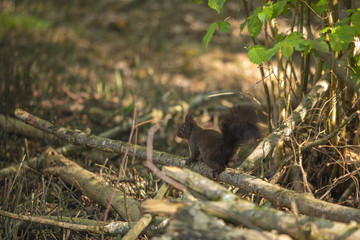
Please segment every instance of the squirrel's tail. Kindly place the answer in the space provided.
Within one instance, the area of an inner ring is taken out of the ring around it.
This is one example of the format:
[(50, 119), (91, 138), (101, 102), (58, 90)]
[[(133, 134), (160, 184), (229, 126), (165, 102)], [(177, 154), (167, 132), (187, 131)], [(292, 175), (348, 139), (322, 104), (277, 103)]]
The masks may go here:
[(255, 105), (251, 104), (246, 104), (244, 105), (240, 105), (233, 108), (226, 113), (220, 116), (220, 128), (223, 134), (225, 146), (230, 147), (230, 149), (234, 149), (241, 144), (245, 143), (254, 142), (264, 136), (266, 119), (266, 115), (262, 112), (260, 108)]

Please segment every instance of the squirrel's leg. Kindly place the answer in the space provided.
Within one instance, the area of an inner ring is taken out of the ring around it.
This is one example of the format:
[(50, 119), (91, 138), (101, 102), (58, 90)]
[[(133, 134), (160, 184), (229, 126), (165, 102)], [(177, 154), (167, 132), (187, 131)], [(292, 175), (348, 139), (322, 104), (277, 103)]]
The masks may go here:
[(220, 173), (224, 171), (225, 170), (225, 166), (218, 166), (220, 167), (212, 171), (212, 174), (213, 178), (217, 179)]
[(210, 157), (206, 158), (205, 157), (204, 161), (207, 166), (211, 169), (212, 169), (212, 175), (214, 178), (218, 178), (218, 175), (225, 170), (226, 166), (226, 163), (222, 162), (219, 162), (219, 159), (213, 156)]
[(189, 144), (191, 155), (191, 157), (186, 161), (186, 165), (190, 165), (190, 163), (194, 162), (199, 157), (200, 153), (199, 149), (198, 148), (195, 144)]

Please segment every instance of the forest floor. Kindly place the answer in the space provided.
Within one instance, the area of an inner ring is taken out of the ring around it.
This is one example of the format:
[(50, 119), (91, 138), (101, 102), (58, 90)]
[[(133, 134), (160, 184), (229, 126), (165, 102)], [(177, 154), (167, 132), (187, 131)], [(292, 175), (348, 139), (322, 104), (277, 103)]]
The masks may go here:
[[(177, 1), (116, 1), (112, 0), (98, 1), (78, 1), (69, 2), (61, 1), (25, 1), (15, 4), (11, 1), (2, 1), (2, 24), (0, 52), (1, 74), (1, 95), (2, 105), (1, 112), (13, 116), (14, 108), (21, 108), (55, 122), (60, 125), (66, 125), (83, 130), (88, 127), (95, 133), (99, 132), (121, 123), (122, 119), (131, 117), (132, 109), (135, 105), (140, 116), (155, 110), (163, 112), (165, 107), (191, 101), (194, 96), (229, 91), (261, 98), (262, 85), (258, 83), (261, 79), (257, 66), (248, 60), (245, 49), (249, 44), (249, 36), (245, 33), (240, 35), (239, 26), (245, 19), (237, 4), (229, 3), (222, 16), (204, 5), (188, 4)], [(231, 16), (231, 35), (217, 32), (207, 49), (202, 40), (210, 23), (220, 20), (224, 16)], [(173, 144), (173, 136), (166, 136), (170, 138), (168, 144)], [(88, 112), (90, 105), (93, 111)]]
[[(15, 108), (20, 108), (56, 125), (92, 133), (96, 135), (118, 126), (128, 126), (132, 121), (135, 107), (139, 119), (150, 115), (153, 121), (144, 121), (135, 133), (136, 143), (145, 147), (148, 131), (159, 118), (163, 124), (155, 137), (154, 149), (181, 156), (189, 155), (187, 144), (176, 136), (176, 132), (189, 108), (189, 103), (197, 101), (197, 106), (191, 109), (203, 116), (198, 120), (202, 126), (214, 127), (212, 115), (207, 113), (231, 106), (234, 99), (207, 97), (218, 93), (231, 92), (237, 96), (263, 101), (263, 88), (259, 68), (248, 60), (246, 48), (253, 44), (246, 30), (240, 34), (240, 25), (246, 19), (239, 2), (228, 2), (220, 15), (205, 5), (188, 4), (184, 1), (128, 0), (111, 0), (93, 1), (78, 0), (70, 1), (29, 0), (17, 1), (5, 0), (0, 2), (0, 114), (14, 118)], [(68, 202), (67, 214), (73, 215), (81, 204), (86, 208), (87, 218), (101, 219), (104, 208), (83, 195), (73, 193), (61, 179), (47, 178), (35, 171), (30, 171), (18, 178), (10, 177), (0, 188), (0, 194), (5, 197), (0, 202), (0, 208), (38, 215), (53, 214), (60, 199)], [(23, 136), (0, 128), (0, 169), (38, 156), (49, 147), (58, 147), (69, 143), (64, 141), (40, 139)], [(153, 196), (158, 188), (158, 181), (139, 159), (128, 160), (125, 177), (139, 182), (135, 189), (129, 193), (140, 202)], [(66, 157), (95, 172), (105, 171), (109, 182), (116, 180), (121, 159), (118, 155), (109, 157), (112, 167), (103, 167), (109, 159), (94, 160), (94, 156), (77, 153)], [(203, 39), (209, 24), (227, 18), (231, 25), (231, 33), (221, 33), (217, 30), (208, 47), (204, 46)], [(23, 227), (22, 236), (29, 238), (44, 238), (53, 234), (61, 237), (61, 230), (50, 229), (43, 236), (39, 237), (36, 228)], [(127, 142), (131, 131), (129, 127), (113, 138)], [(73, 233), (72, 238), (95, 238), (99, 236), (85, 233)], [(169, 195), (178, 196), (180, 192), (174, 190)], [(27, 204), (11, 205), (20, 200)], [(35, 205), (33, 196), (39, 196)], [(9, 229), (14, 226), (9, 223)]]
[[(132, 121), (133, 109), (137, 108), (138, 118), (149, 114), (165, 116), (169, 107), (178, 105), (183, 106), (196, 97), (219, 92), (229, 91), (257, 97), (261, 96), (260, 74), (257, 66), (249, 61), (244, 47), (249, 46), (250, 38), (246, 33), (240, 36), (239, 27), (245, 18), (238, 10), (239, 6), (233, 3), (228, 3), (223, 14), (219, 15), (205, 5), (187, 4), (181, 1), (139, 1), (135, 0), (119, 1), (114, 0), (92, 1), (77, 0), (73, 1), (19, 1), (0, 1), (0, 113), (14, 118), (14, 109), (20, 108), (57, 125), (90, 132), (97, 134), (119, 125), (125, 125)], [(9, 132), (4, 128), (1, 132), (0, 168), (5, 168), (24, 159), (28, 160), (39, 155), (49, 146), (58, 147), (67, 142), (28, 138)], [(188, 155), (187, 145), (176, 137), (176, 130), (183, 120), (186, 107), (165, 121), (154, 144), (155, 149), (180, 155)], [(207, 49), (202, 40), (210, 23), (221, 20), (224, 16), (231, 16), (232, 32), (227, 34), (216, 32)], [(138, 172), (144, 180), (144, 188), (150, 195), (156, 188), (156, 183), (147, 180), (149, 173), (143, 166), (143, 162), (133, 162), (128, 165), (129, 172)], [(26, 182), (27, 191), (24, 195), (41, 192), (41, 176), (33, 173), (28, 173), (19, 182)], [(75, 154), (72, 158), (88, 168), (97, 171), (98, 167), (90, 157)], [(137, 143), (145, 146), (147, 131), (152, 124), (148, 123), (140, 127), (137, 134)], [(127, 141), (131, 129), (127, 129), (115, 138)], [(209, 105), (202, 105), (195, 110), (206, 112)], [(119, 166), (119, 157), (114, 157), (115, 166)], [(2, 188), (1, 193), (6, 194), (7, 189)], [(94, 210), (95, 215), (103, 210)], [(140, 193), (137, 198), (145, 198)], [(45, 208), (53, 206), (50, 202)]]

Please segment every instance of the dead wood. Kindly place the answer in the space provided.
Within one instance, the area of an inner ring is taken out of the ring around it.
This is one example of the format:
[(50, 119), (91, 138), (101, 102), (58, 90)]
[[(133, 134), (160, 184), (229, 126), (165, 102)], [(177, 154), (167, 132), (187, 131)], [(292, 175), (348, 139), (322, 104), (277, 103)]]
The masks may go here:
[[(311, 109), (319, 100), (324, 92), (328, 89), (329, 85), (328, 81), (324, 80), (321, 80), (313, 87), (310, 93), (303, 97), (302, 101), (299, 105), (294, 111), (291, 117), (287, 118), (281, 126), (275, 131), (270, 134), (261, 141), (255, 149), (245, 160), (240, 166), (239, 168), (245, 171), (250, 171), (260, 166), (260, 162), (273, 150), (280, 140), (290, 136), (291, 133), (300, 122), (303, 121), (306, 115), (307, 111)], [(328, 73), (323, 76), (323, 78), (331, 76)]]
[[(40, 133), (42, 134), (40, 136), (48, 136), (43, 138), (47, 141), (54, 141), (54, 139), (58, 140), (58, 137), (45, 133), (42, 129), (38, 129), (30, 126), (22, 121), (8, 117), (10, 120), (6, 120), (6, 116), (0, 114), (0, 121), (7, 125), (4, 126), (8, 131), (24, 135), (25, 136), (39, 136)], [(17, 172), (21, 172), (29, 168), (34, 168), (37, 162), (37, 158), (33, 158), (28, 161), (24, 161), (22, 168), (19, 164), (15, 164), (10, 166), (6, 168), (0, 169), (0, 181), (4, 180), (7, 177), (16, 174)], [(81, 152), (86, 155), (85, 151), (88, 148), (84, 147), (85, 146), (69, 144), (64, 146), (57, 148), (54, 150), (60, 154), (67, 155), (72, 154), (77, 152)], [(115, 137), (119, 132), (127, 130), (130, 124), (124, 124), (126, 125), (117, 126), (102, 133), (98, 136), (108, 138)], [(95, 149), (92, 150), (99, 152), (94, 153), (94, 152), (88, 153), (90, 154), (98, 156), (99, 153), (104, 153)], [(144, 120), (149, 117), (146, 117), (141, 119)], [(28, 130), (23, 131), (25, 128)], [(33, 129), (30, 131), (27, 129)], [(48, 139), (50, 135), (51, 139)], [(9, 123), (5, 122), (9, 121)]]
[[(46, 166), (42, 171), (46, 174), (52, 174), (58, 176), (68, 184), (74, 185), (78, 188), (91, 199), (99, 203), (104, 207), (108, 206), (109, 198), (113, 190), (112, 186), (107, 184), (99, 177), (95, 174), (83, 168), (74, 162), (67, 159), (50, 148), (42, 155), (45, 160)], [(123, 219), (127, 219), (127, 216), (125, 204), (125, 197), (127, 198), (128, 206), (131, 220), (138, 220), (140, 217), (139, 203), (135, 199), (125, 196), (121, 191), (117, 190), (116, 194), (112, 202), (110, 210), (114, 213), (120, 215)]]
[(32, 127), (17, 119), (7, 116), (0, 114), (0, 127), (4, 129), (9, 132), (22, 135), (29, 138), (41, 139), (46, 142), (55, 142), (59, 140), (58, 138), (50, 134), (44, 132)]
[[(66, 229), (70, 229), (76, 231), (80, 231), (91, 232), (100, 234), (101, 232), (100, 226), (91, 226), (78, 224), (63, 222), (55, 220), (43, 218), (42, 216), (29, 216), (17, 214), (12, 213), (1, 210), (0, 211), (0, 216), (4, 216), (5, 217), (22, 221), (27, 221), (33, 223), (43, 224), (47, 225), (54, 226)], [(104, 228), (104, 232), (108, 234), (112, 231), (106, 226)]]
[[(106, 235), (122, 235), (126, 234), (129, 230), (129, 226), (127, 222), (117, 221), (107, 221), (104, 227), (99, 226), (99, 221), (95, 220), (79, 218), (74, 217), (56, 216), (30, 216), (18, 214), (11, 213), (6, 211), (0, 210), (0, 216), (1, 216), (21, 221), (25, 224), (27, 222), (31, 224), (36, 223), (43, 225), (55, 226), (56, 227), (78, 231), (90, 232), (100, 234), (102, 230)], [(147, 232), (154, 235), (154, 232), (158, 231), (164, 227), (164, 218), (156, 217), (151, 223)], [(132, 222), (131, 224), (134, 228), (138, 223)], [(149, 213), (144, 215), (150, 215)]]
[[(256, 148), (245, 160), (239, 168), (246, 172), (250, 171), (260, 166), (260, 163), (277, 145), (279, 141), (287, 137), (289, 137), (292, 132), (299, 123), (304, 120), (308, 110), (310, 110), (322, 97), (329, 87), (331, 78), (330, 71), (329, 69), (312, 88), (310, 92), (302, 98), (301, 102), (290, 117), (285, 120), (283, 124), (277, 130), (273, 132), (262, 140)], [(341, 77), (340, 80), (346, 82), (346, 75), (347, 65), (352, 53), (351, 47), (341, 58), (336, 64), (338, 73)]]
[[(329, 221), (322, 218), (314, 218), (294, 215), (270, 208), (266, 207), (259, 207), (255, 204), (244, 200), (226, 190), (223, 186), (199, 174), (187, 169), (181, 169), (174, 167), (163, 167), (164, 172), (176, 180), (182, 183), (188, 188), (210, 201), (200, 201), (196, 203), (174, 203), (175, 207), (170, 201), (163, 200), (163, 202), (154, 200), (147, 200), (141, 205), (148, 211), (155, 213), (160, 210), (163, 213), (162, 209), (179, 209), (185, 207), (187, 208), (193, 205), (199, 206), (205, 212), (232, 222), (239, 225), (238, 217), (242, 221), (249, 222), (261, 229), (270, 231), (276, 229), (279, 233), (283, 233), (297, 239), (306, 239), (308, 238), (315, 239), (319, 237), (329, 239), (354, 239), (360, 237), (360, 225), (355, 223), (347, 224)], [(170, 207), (159, 207), (162, 204)]]
[[(323, 201), (317, 199), (312, 195), (308, 193), (300, 193), (277, 186), (255, 177), (244, 173), (239, 170), (231, 169), (227, 169), (222, 173), (220, 174), (218, 180), (222, 181), (237, 187), (244, 191), (251, 192), (269, 200), (274, 206), (292, 208), (292, 202), (296, 202), (299, 213), (311, 216), (324, 217), (329, 220), (349, 223), (348, 222), (352, 221), (360, 222), (360, 210)], [(202, 162), (198, 162), (190, 169), (210, 178), (212, 177), (210, 170)], [(174, 165), (180, 167), (184, 167), (184, 160), (175, 164), (170, 164), (174, 161), (167, 161), (164, 159), (160, 161), (156, 161), (155, 154), (154, 155), (154, 161), (163, 165)]]
[[(360, 222), (360, 210), (330, 203), (316, 199), (312, 195), (304, 193), (299, 193), (276, 186), (255, 177), (242, 173), (240, 170), (228, 169), (219, 175), (220, 180), (235, 186), (245, 191), (251, 192), (267, 199), (277, 206), (292, 208), (291, 203), (296, 201), (299, 213), (311, 216), (323, 216), (329, 220), (344, 222), (349, 222), (352, 220)], [(127, 143), (121, 141), (98, 137), (94, 135), (91, 135), (78, 131), (57, 127), (50, 123), (18, 109), (16, 112), (19, 118), (36, 127), (68, 140), (75, 144), (82, 144), (106, 151), (122, 153), (125, 152)], [(170, 166), (171, 165), (181, 167), (185, 167), (185, 158), (162, 152), (153, 150), (153, 161), (158, 164)], [(137, 158), (145, 160), (147, 157), (146, 148), (138, 145), (130, 145), (129, 152), (130, 156), (135, 154)], [(200, 173), (205, 176), (211, 177), (211, 172), (202, 162), (198, 162), (191, 168), (195, 171)]]
[[(145, 228), (149, 225), (153, 218), (151, 214), (144, 214), (132, 227), (122, 239), (124, 240), (128, 240), (137, 239), (138, 237)], [(154, 199), (162, 199), (169, 187), (170, 186), (166, 183), (163, 183)]]
[(273, 239), (284, 240), (292, 239), (288, 236), (283, 234), (279, 234), (275, 232), (259, 231), (250, 229), (246, 229), (224, 224), (215, 217), (206, 214), (197, 207), (192, 207), (190, 208), (182, 208), (171, 218), (165, 233), (152, 239), (160, 240), (171, 239), (185, 239), (189, 240), (202, 239), (239, 239), (248, 240), (252, 239), (263, 240)]

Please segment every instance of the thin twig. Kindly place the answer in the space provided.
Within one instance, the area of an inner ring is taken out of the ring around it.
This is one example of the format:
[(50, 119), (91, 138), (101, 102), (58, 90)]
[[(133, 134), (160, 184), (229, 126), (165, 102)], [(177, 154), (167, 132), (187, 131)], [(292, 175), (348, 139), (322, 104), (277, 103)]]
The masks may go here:
[[(135, 107), (133, 114), (133, 119), (132, 126), (130, 134), (129, 139), (124, 155), (122, 159), (121, 165), (117, 181), (114, 186), (114, 189), (109, 199), (109, 202), (106, 209), (104, 213), (104, 217), (103, 219), (105, 225), (107, 218), (109, 210), (110, 210), (111, 204), (115, 196), (117, 189), (118, 186), (121, 180), (124, 166), (125, 160), (127, 156), (132, 139), (133, 134), (135, 126), (137, 116), (137, 112)], [(128, 206), (125, 206), (127, 212), (128, 217), (129, 216), (128, 211)], [(125, 198), (125, 205), (126, 205), (127, 200)], [(125, 196), (125, 190), (124, 192), (124, 198)], [(127, 221), (130, 221), (130, 219), (127, 219)], [(103, 239), (103, 235), (102, 233), (102, 237)]]
[(150, 169), (155, 175), (159, 177), (166, 182), (176, 188), (182, 191), (186, 191), (186, 187), (178, 182), (174, 180), (166, 175), (155, 166), (153, 162), (153, 143), (154, 135), (159, 128), (160, 128), (160, 124), (158, 123), (149, 129), (148, 133), (147, 142), (147, 159), (144, 163), (144, 165)]
[[(0, 216), (18, 220), (20, 221), (24, 221), (33, 223), (44, 224), (51, 226), (54, 226), (66, 229), (70, 229), (76, 231), (80, 231), (96, 233), (100, 233), (100, 227), (96, 226), (92, 226), (77, 224), (70, 223), (53, 220), (44, 218), (43, 216), (30, 216), (11, 213), (6, 211), (0, 210)], [(109, 228), (105, 226), (105, 228), (101, 230), (101, 231), (105, 231), (107, 234), (111, 232)]]
[(311, 142), (305, 145), (300, 149), (303, 151), (305, 151), (311, 148), (325, 143), (329, 140), (334, 137), (349, 123), (355, 116), (360, 114), (360, 110), (359, 110), (355, 112), (347, 118), (332, 132), (328, 135), (316, 141)]
[(123, 190), (124, 197), (125, 211), (126, 209), (127, 220), (129, 228), (130, 230), (131, 228), (131, 216), (129, 210), (128, 203), (126, 195), (126, 189), (125, 187), (120, 185), (119, 187)]
[(307, 174), (303, 167), (303, 163), (302, 161), (303, 157), (301, 151), (301, 143), (300, 146), (298, 150), (299, 158), (299, 164), (298, 162), (301, 171), (302, 173), (303, 183), (308, 192), (312, 194), (312, 192), (309, 186), (309, 184), (307, 178)]
[(353, 171), (343, 175), (336, 179), (331, 186), (329, 186), (327, 190), (319, 199), (322, 200), (325, 196), (329, 194), (330, 191), (338, 185), (345, 182), (350, 178), (355, 175), (360, 171), (360, 169), (357, 169)]

